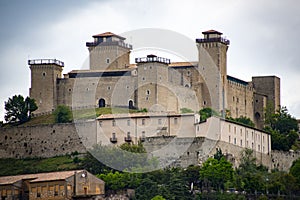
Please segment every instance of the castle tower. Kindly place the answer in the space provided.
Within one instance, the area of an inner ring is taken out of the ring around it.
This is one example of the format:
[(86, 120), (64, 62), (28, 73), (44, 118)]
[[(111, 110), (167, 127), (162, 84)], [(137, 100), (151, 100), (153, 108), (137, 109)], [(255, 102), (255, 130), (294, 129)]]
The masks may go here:
[(252, 81), (254, 89), (255, 89), (254, 102), (254, 118), (256, 125), (257, 123), (258, 128), (263, 128), (264, 122), (264, 115), (265, 109), (268, 104), (273, 107), (274, 111), (274, 112), (279, 109), (281, 105), (280, 100), (280, 78), (275, 76), (255, 76), (257, 77), (252, 77)]
[(129, 67), (129, 57), (132, 46), (123, 41), (127, 38), (122, 37), (110, 32), (106, 32), (101, 34), (95, 35), (93, 37), (95, 42), (87, 42), (86, 45), (89, 51), (90, 67), (91, 70), (96, 70), (117, 69), (123, 69)]
[(168, 64), (170, 64), (170, 60), (165, 58), (158, 57), (154, 55), (148, 55), (147, 57), (141, 58), (136, 58), (135, 61), (137, 63), (138, 71), (138, 84), (137, 101), (139, 109), (146, 108), (151, 111), (173, 111), (177, 109), (177, 105), (175, 96), (174, 99), (172, 93), (170, 90), (168, 82)]
[[(214, 30), (210, 30), (201, 33), (205, 36), (201, 39), (196, 39), (198, 49), (199, 57), (199, 73), (204, 77), (204, 81), (209, 91), (203, 91), (204, 96), (203, 98), (204, 102), (211, 102), (205, 105), (211, 107), (217, 111), (222, 111), (226, 109), (227, 103), (227, 96), (226, 92), (227, 88), (227, 52), (230, 41), (222, 37), (222, 33)], [(221, 112), (224, 114), (226, 112)]]
[(28, 63), (31, 70), (31, 87), (29, 90), (30, 98), (35, 99), (37, 104), (38, 108), (34, 113), (40, 113), (52, 111), (56, 108), (57, 104), (57, 79), (62, 78), (62, 72), (64, 65), (64, 63), (58, 60), (54, 59), (39, 59), (35, 60), (28, 60)]

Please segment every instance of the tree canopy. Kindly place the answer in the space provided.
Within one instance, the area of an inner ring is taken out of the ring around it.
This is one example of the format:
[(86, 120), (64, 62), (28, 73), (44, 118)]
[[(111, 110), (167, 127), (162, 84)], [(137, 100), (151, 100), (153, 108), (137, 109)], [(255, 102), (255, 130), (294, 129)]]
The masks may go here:
[(279, 150), (288, 151), (292, 146), (295, 142), (296, 140), (299, 136), (297, 132), (298, 128), (298, 124), (296, 119), (289, 114), (287, 109), (286, 107), (282, 107), (274, 113), (271, 112), (269, 107), (273, 106), (268, 104), (265, 110), (265, 130), (271, 133), (272, 143), (272, 149)]
[(6, 103), (5, 101), (5, 111), (6, 109), (5, 119), (8, 123), (12, 123), (16, 122), (23, 123), (27, 121), (31, 118), (31, 113), (37, 109), (38, 108), (35, 102), (35, 100), (28, 97), (24, 100), (24, 97), (21, 95), (14, 95), (11, 99), (10, 97)]
[(67, 123), (72, 121), (72, 113), (69, 107), (64, 105), (58, 105), (54, 112), (55, 120), (56, 123)]

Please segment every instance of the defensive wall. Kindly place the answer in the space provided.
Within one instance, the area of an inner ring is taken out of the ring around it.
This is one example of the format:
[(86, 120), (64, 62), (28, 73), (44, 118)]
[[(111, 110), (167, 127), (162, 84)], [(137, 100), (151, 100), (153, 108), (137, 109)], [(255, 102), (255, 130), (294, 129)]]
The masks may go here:
[[(95, 121), (89, 122), (82, 122), (62, 124), (10, 127), (8, 128), (0, 127), (0, 158), (17, 158), (50, 157), (61, 155), (69, 154), (76, 151), (83, 154), (97, 142), (97, 127)], [(216, 148), (221, 148), (222, 151), (233, 164), (234, 166), (238, 166), (240, 159), (240, 154), (243, 148), (236, 145), (225, 142), (212, 140), (203, 137), (191, 138), (178, 138), (174, 136), (162, 136), (158, 137), (147, 137), (143, 144), (147, 151), (160, 159), (162, 165), (169, 164), (172, 166), (179, 166), (186, 167), (190, 165), (195, 165), (203, 163), (209, 157), (213, 156), (216, 152)], [(300, 152), (290, 152), (272, 151), (271, 154), (256, 153), (257, 163), (265, 165), (270, 169), (278, 168), (280, 170), (288, 171), (293, 161), (300, 157)]]

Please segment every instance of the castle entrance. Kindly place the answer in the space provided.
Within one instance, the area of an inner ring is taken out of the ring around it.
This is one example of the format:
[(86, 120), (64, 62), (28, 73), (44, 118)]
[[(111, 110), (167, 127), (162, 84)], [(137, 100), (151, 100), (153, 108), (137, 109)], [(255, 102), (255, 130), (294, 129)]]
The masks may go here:
[(102, 97), (99, 101), (99, 107), (105, 107), (105, 101)]

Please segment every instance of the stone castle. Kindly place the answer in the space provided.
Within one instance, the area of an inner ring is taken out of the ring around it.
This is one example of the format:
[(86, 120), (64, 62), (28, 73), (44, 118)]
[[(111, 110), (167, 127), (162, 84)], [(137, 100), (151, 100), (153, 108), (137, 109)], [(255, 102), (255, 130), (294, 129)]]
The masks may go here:
[(93, 107), (124, 107), (141, 109), (145, 108), (151, 111), (162, 111), (180, 113), (181, 108), (188, 108), (196, 112), (205, 107), (210, 107), (219, 112), (224, 114), (229, 111), (232, 118), (243, 116), (248, 117), (255, 122), (257, 128), (262, 128), (264, 109), (268, 103), (272, 104), (276, 110), (280, 105), (280, 79), (275, 76), (256, 76), (249, 82), (227, 75), (227, 52), (230, 41), (222, 37), (222, 33), (213, 30), (203, 32), (203, 38), (195, 40), (198, 50), (198, 61), (184, 62), (171, 62), (170, 59), (159, 57), (155, 55), (148, 55), (142, 58), (136, 58), (135, 63), (131, 64), (129, 59), (132, 45), (125, 43), (125, 38), (110, 32), (94, 35), (94, 41), (85, 43), (89, 51), (89, 70), (74, 70), (62, 76), (64, 63), (57, 60), (42, 59), (28, 61), (31, 71), (31, 80), (30, 97), (35, 99), (38, 106), (37, 114), (53, 111), (60, 104), (68, 105), (74, 109)]

